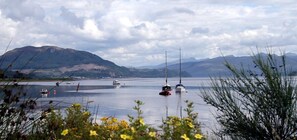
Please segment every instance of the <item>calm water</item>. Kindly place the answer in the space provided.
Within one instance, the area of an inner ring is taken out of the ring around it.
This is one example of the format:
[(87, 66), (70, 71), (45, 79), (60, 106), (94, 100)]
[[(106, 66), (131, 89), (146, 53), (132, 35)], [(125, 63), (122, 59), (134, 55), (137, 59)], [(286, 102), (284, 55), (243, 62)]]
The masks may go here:
[[(183, 78), (183, 84), (185, 85), (188, 92), (184, 94), (175, 94), (174, 90), (172, 91), (172, 95), (165, 97), (158, 94), (161, 90), (161, 88), (164, 83), (164, 78), (129, 78), (127, 79), (117, 79), (122, 83), (122, 88), (113, 88), (112, 83), (113, 79), (85, 80), (65, 82), (61, 83), (59, 87), (54, 86), (56, 82), (25, 82), (20, 84), (27, 85), (28, 94), (33, 97), (40, 97), (38, 100), (39, 106), (46, 105), (50, 100), (54, 101), (55, 106), (58, 107), (63, 108), (72, 104), (73, 103), (81, 103), (85, 105), (88, 103), (88, 109), (94, 114), (98, 114), (97, 116), (93, 116), (93, 118), (99, 118), (103, 116), (113, 116), (122, 119), (127, 119), (127, 114), (135, 115), (135, 111), (131, 108), (136, 105), (133, 101), (140, 100), (145, 103), (142, 107), (144, 119), (145, 119), (146, 123), (154, 125), (160, 125), (163, 117), (164, 119), (167, 115), (185, 116), (185, 113), (181, 114), (180, 110), (186, 107), (184, 100), (188, 100), (193, 101), (195, 105), (195, 112), (199, 112), (199, 120), (202, 124), (204, 131), (214, 127), (215, 122), (212, 114), (214, 113), (212, 108), (204, 103), (204, 101), (200, 98), (202, 86), (207, 87), (210, 79), (200, 78)], [(40, 91), (43, 87), (51, 91), (47, 98), (41, 98)], [(178, 78), (169, 78), (168, 81), (172, 88), (178, 83)], [(79, 85), (78, 91), (77, 91), (78, 83)], [(55, 89), (56, 94), (53, 93)]]

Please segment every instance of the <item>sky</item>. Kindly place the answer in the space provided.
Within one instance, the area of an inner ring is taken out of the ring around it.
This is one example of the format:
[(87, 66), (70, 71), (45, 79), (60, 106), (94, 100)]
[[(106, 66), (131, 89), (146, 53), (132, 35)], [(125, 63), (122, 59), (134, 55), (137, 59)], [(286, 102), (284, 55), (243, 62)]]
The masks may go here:
[(133, 67), (152, 65), (156, 65), (164, 62), (164, 52), (167, 51), (168, 57), (168, 61), (173, 61), (179, 59), (179, 48), (182, 48), (182, 55), (183, 59), (192, 57), (198, 59), (212, 58), (227, 55), (243, 56), (250, 55), (258, 49), (262, 51), (269, 49), (277, 52), (282, 51), (289, 53), (297, 53), (297, 2), (293, 0), (175, 0), (0, 0), (0, 54), (4, 54), (9, 43), (11, 41), (8, 50), (25, 46), (32, 45), (38, 47), (46, 45), (51, 45), (63, 48), (69, 48), (86, 51), (90, 52), (115, 63), (122, 66)]

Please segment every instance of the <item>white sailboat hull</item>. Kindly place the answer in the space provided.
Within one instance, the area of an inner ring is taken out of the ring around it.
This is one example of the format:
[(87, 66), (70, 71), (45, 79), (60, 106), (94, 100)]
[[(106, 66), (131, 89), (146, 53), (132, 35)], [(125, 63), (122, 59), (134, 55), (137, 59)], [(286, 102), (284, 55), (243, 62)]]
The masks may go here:
[(177, 86), (175, 90), (176, 93), (186, 93), (187, 92), (185, 88), (186, 87), (181, 86)]

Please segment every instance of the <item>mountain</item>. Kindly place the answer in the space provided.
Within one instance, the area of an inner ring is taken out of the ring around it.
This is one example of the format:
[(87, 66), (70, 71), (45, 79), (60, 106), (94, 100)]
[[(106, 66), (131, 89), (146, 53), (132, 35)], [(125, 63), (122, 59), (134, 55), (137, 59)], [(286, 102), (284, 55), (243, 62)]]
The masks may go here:
[(118, 66), (112, 62), (105, 60), (94, 54), (88, 52), (71, 49), (65, 49), (54, 46), (41, 46), (43, 47), (25, 46), (27, 47), (17, 48), (8, 52), (1, 56), (0, 67), (2, 69), (7, 69), (14, 71), (18, 70), (23, 73), (32, 75), (34, 77), (67, 77), (71, 76), (86, 77), (119, 77), (126, 76), (130, 75), (130, 70), (125, 67)]
[[(84, 51), (80, 51), (72, 49), (66, 49), (53, 46), (41, 46), (43, 47), (25, 46), (27, 47), (18, 48), (7, 52), (0, 57), (0, 78), (6, 76), (13, 77), (19, 77), (48, 78), (58, 78), (81, 77), (93, 78), (112, 77), (164, 77), (164, 64), (153, 66), (147, 66), (147, 68), (128, 68), (121, 66), (119, 66), (112, 62), (104, 59), (94, 54)], [(223, 64), (227, 61), (238, 68), (242, 67), (247, 70), (250, 69), (255, 70), (251, 55), (239, 57), (231, 56), (226, 56), (224, 57), (219, 57), (208, 59), (197, 60), (193, 58), (182, 60), (182, 77), (194, 77), (225, 76), (229, 74), (229, 72)], [(286, 56), (287, 67), (295, 74), (297, 74), (297, 55), (289, 52)], [(168, 63), (168, 77), (178, 77), (179, 71), (179, 63), (177, 61)], [(265, 57), (268, 54), (259, 54)], [(275, 55), (280, 60), (280, 57)], [(5, 71), (5, 76), (2, 76)]]
[[(247, 56), (237, 57), (230, 55), (232, 56), (218, 57), (210, 59), (206, 59), (194, 62), (186, 62), (182, 63), (182, 70), (186, 72), (191, 74), (191, 76), (196, 77), (202, 77), (217, 76), (221, 75), (222, 76), (226, 76), (230, 73), (226, 67), (224, 65), (226, 61), (232, 64), (237, 68), (241, 68), (242, 67), (246, 70), (256, 70), (255, 65), (251, 56)], [(297, 55), (292, 53), (288, 53), (290, 54), (285, 54), (286, 58), (287, 68), (290, 68), (288, 69), (293, 71), (291, 72), (297, 71)], [(168, 69), (173, 70), (178, 70), (180, 65), (176, 63), (168, 66)], [(279, 62), (281, 61), (281, 57), (276, 55), (275, 56)], [(263, 58), (266, 58), (267, 54), (258, 54), (263, 56)]]
[[(165, 67), (165, 63), (160, 64), (156, 65), (151, 66), (153, 65), (147, 66), (141, 66), (137, 68), (142, 69), (144, 69), (142, 68), (149, 69), (161, 69)], [(181, 60), (184, 62), (182, 63), (190, 62), (194, 62), (201, 61), (196, 59), (197, 58), (191, 57), (189, 58), (188, 58)], [(174, 65), (180, 62), (178, 61), (180, 60), (176, 60), (174, 61), (168, 62), (167, 65)]]

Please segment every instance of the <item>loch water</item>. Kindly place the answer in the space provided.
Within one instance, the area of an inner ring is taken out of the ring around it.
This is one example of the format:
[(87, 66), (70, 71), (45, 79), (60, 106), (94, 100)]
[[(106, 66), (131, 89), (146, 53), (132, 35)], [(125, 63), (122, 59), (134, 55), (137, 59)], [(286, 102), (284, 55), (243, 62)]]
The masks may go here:
[[(128, 119), (127, 115), (137, 115), (133, 108), (136, 104), (134, 101), (139, 100), (145, 103), (141, 108), (143, 112), (143, 116), (146, 123), (155, 126), (159, 126), (162, 122), (162, 118), (166, 118), (166, 116), (178, 116), (182, 117), (186, 116), (186, 112), (181, 110), (186, 109), (186, 100), (192, 101), (195, 107), (193, 111), (198, 113), (198, 119), (202, 125), (202, 130), (207, 131), (214, 128), (216, 124), (213, 115), (214, 109), (205, 103), (201, 97), (202, 90), (209, 88), (210, 78), (183, 78), (182, 84), (186, 87), (187, 93), (176, 94), (174, 89), (175, 85), (179, 83), (179, 78), (169, 78), (168, 81), (172, 88), (172, 95), (168, 96), (160, 96), (159, 93), (162, 87), (165, 83), (165, 78), (123, 78), (117, 79), (121, 84), (121, 88), (116, 88), (112, 85), (113, 79), (109, 78), (107, 79), (85, 80), (66, 81), (36, 82), (22, 82), (18, 84), (25, 85), (29, 97), (38, 98), (37, 102), (40, 108), (46, 107), (49, 101), (52, 101), (54, 106), (62, 109), (69, 106), (73, 103), (80, 103), (87, 107), (89, 111), (93, 114), (92, 118), (97, 120), (104, 116), (112, 116), (121, 119)], [(42, 98), (40, 92), (41, 89), (46, 89), (50, 91), (46, 98)], [(56, 82), (60, 82), (59, 86), (56, 86)]]

